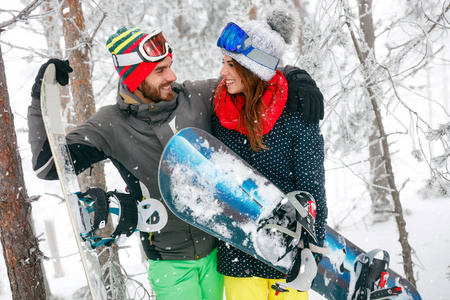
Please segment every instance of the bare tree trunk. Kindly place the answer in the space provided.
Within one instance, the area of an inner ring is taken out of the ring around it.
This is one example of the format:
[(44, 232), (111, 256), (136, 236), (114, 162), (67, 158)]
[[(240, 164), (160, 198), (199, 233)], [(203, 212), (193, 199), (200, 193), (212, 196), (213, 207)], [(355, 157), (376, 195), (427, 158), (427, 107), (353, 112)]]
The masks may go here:
[[(61, 23), (61, 18), (56, 18), (54, 13), (51, 13), (52, 10), (56, 8), (59, 4), (58, 0), (47, 0), (40, 6), (43, 15), (45, 16), (42, 21), (42, 23), (44, 30), (44, 35), (46, 39), (47, 45), (48, 50), (51, 57), (63, 58), (63, 53), (61, 50), (60, 38), (62, 34)], [(69, 124), (73, 122), (72, 117), (72, 110), (69, 105), (68, 105), (70, 101), (69, 86), (60, 86), (61, 104), (61, 108), (63, 112), (67, 117), (67, 121)]]
[[(382, 146), (380, 142), (380, 135), (376, 121), (374, 118), (373, 123), (374, 132), (369, 137), (369, 153), (371, 181), (369, 187), (370, 194), (374, 211), (378, 216), (377, 221), (385, 221), (389, 215), (384, 212), (388, 211), (392, 211), (390, 202), (387, 197), (389, 193), (389, 186), (386, 171), (386, 167), (382, 157), (383, 153)], [(359, 12), (360, 26), (364, 34), (364, 40), (367, 44), (372, 54), (369, 57), (369, 51), (361, 52), (362, 56), (365, 62), (369, 59), (374, 61), (376, 59), (374, 46), (375, 40), (372, 12), (372, 0), (359, 0)], [(369, 79), (368, 85), (371, 86), (376, 80), (375, 76), (373, 73)], [(371, 100), (373, 100), (374, 95), (369, 93)]]
[[(71, 78), (71, 92), (74, 106), (75, 124), (81, 124), (88, 120), (95, 112), (95, 103), (93, 93), (91, 67), (89, 53), (89, 49), (90, 45), (86, 44), (85, 33), (85, 23), (82, 8), (82, 4), (81, 0), (65, 0), (61, 8), (63, 16), (63, 29), (66, 45), (66, 49), (70, 49), (68, 52), (69, 61), (74, 71), (70, 74)], [(84, 191), (93, 186), (106, 190), (103, 163), (99, 163), (92, 169), (86, 171), (78, 176), (80, 183), (80, 187)], [(108, 267), (103, 274), (104, 278), (111, 278), (109, 271), (120, 275), (120, 269), (114, 269), (119, 265), (118, 246), (112, 246), (114, 251), (103, 251), (104, 247), (99, 247), (97, 250), (100, 255), (99, 259), (102, 266), (108, 263)], [(119, 283), (105, 280), (108, 290), (118, 291), (123, 285)], [(100, 231), (100, 235), (106, 236), (113, 231), (112, 222), (108, 222), (106, 227)], [(115, 264), (110, 263), (111, 259), (110, 255), (113, 255), (113, 260)]]
[(44, 35), (46, 39), (48, 50), (49, 55), (52, 56), (61, 58), (61, 51), (57, 51), (61, 49), (60, 44), (60, 40), (59, 40), (61, 32), (60, 31), (60, 26), (55, 26), (59, 20), (51, 12), (55, 7), (58, 3), (56, 0), (45, 0), (40, 7), (42, 12), (45, 17), (43, 18), (42, 23), (44, 30)]
[(53, 263), (55, 274), (55, 278), (63, 277), (64, 275), (63, 266), (62, 268), (61, 260), (59, 256), (59, 251), (57, 239), (55, 231), (55, 226), (53, 220), (46, 220), (45, 223), (45, 230), (49, 245), (50, 249), (50, 252), (53, 259)]
[[(298, 42), (299, 48), (299, 52), (301, 56), (303, 53), (303, 48), (304, 44), (303, 39), (303, 35), (302, 24), (300, 24), (299, 29)], [(300, 17), (300, 22), (302, 22), (304, 13), (303, 12), (300, 0), (292, 0), (294, 1), (294, 5), (298, 12)]]
[(412, 250), (408, 240), (408, 233), (406, 229), (406, 222), (404, 218), (402, 206), (400, 199), (400, 195), (395, 183), (395, 179), (386, 135), (379, 107), (374, 97), (371, 97), (371, 101), (376, 117), (377, 126), (379, 130), (383, 152), (382, 158), (385, 162), (387, 174), (387, 178), (394, 203), (394, 212), (397, 225), (399, 232), (399, 241), (402, 247), (403, 266), (406, 277), (415, 287), (416, 283), (414, 276), (412, 260)]
[[(182, 39), (184, 37), (183, 22), (183, 16), (180, 12), (180, 14), (177, 18), (177, 25), (179, 33), (179, 39)], [(181, 13), (182, 11), (182, 1), (180, 0), (178, 0), (178, 7), (180, 10)]]
[(0, 174), (1, 178), (0, 193), (0, 236), (13, 299), (46, 299), (46, 294), (42, 261), (43, 255), (39, 248), (38, 240), (35, 235), (31, 218), (31, 204), (25, 186), (21, 161), (17, 147), (17, 138), (15, 132), (13, 116), (11, 109), (7, 87), (4, 63), (0, 46), (0, 112), (1, 141), (0, 146)]
[(256, 5), (251, 3), (252, 6), (249, 12), (249, 20), (256, 20), (257, 18), (257, 12)]
[[(396, 186), (394, 173), (393, 171), (387, 138), (379, 106), (376, 100), (375, 93), (372, 87), (373, 83), (372, 80), (365, 75), (366, 87), (368, 93), (370, 97), (371, 104), (375, 114), (375, 120), (379, 135), (378, 138), (382, 147), (381, 158), (386, 169), (386, 173), (389, 189), (394, 202), (394, 212), (397, 225), (399, 232), (399, 239), (402, 249), (403, 265), (406, 278), (415, 286), (417, 285), (414, 277), (411, 253), (412, 250), (408, 240), (408, 233), (406, 230), (406, 221), (405, 223), (399, 192)], [(345, 21), (349, 29), (353, 43), (361, 65), (365, 70), (364, 74), (369, 74), (368, 70), (375, 65), (370, 59), (374, 59), (364, 54), (359, 45), (356, 37), (352, 29), (350, 21)], [(360, 3), (366, 8), (372, 5), (365, 5), (372, 0), (360, 0)]]

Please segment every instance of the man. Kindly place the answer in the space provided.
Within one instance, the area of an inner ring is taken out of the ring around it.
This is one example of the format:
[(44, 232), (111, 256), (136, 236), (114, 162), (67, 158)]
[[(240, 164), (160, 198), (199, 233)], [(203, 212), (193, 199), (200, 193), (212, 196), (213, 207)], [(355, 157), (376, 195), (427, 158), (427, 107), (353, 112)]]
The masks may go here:
[[(77, 173), (91, 167), (95, 163), (108, 158), (115, 164), (133, 196), (139, 201), (143, 194), (155, 199), (161, 199), (157, 182), (159, 160), (165, 145), (175, 132), (186, 127), (197, 127), (211, 132), (212, 96), (219, 79), (192, 82), (188, 81), (181, 84), (175, 83), (177, 78), (171, 69), (172, 59), (172, 48), (161, 32), (155, 31), (148, 34), (135, 27), (120, 29), (107, 40), (107, 48), (112, 54), (114, 63), (120, 79), (116, 104), (103, 107), (85, 123), (76, 127), (66, 137), (68, 145)], [(183, 222), (167, 210), (168, 222), (160, 231), (151, 233), (141, 233), (142, 244), (149, 260), (148, 276), (156, 296), (160, 300), (183, 296), (183, 299), (205, 299), (209, 300), (222, 299), (223, 293), (223, 278), (216, 270), (217, 261), (216, 254), (217, 239)], [(66, 61), (52, 59), (41, 67), (32, 90), (32, 103), (28, 110), (29, 138), (33, 155), (33, 166), (39, 178), (53, 180), (58, 178), (52, 160), (51, 153), (45, 132), (40, 109), (40, 86), (45, 68), (49, 63), (54, 63), (57, 70), (57, 80), (63, 85), (68, 83), (68, 73), (72, 70)], [(316, 113), (308, 113), (305, 117), (315, 115), (316, 123), (323, 110), (323, 99), (303, 95), (305, 88), (294, 93), (305, 101), (303, 108)], [(301, 82), (309, 89), (319, 90), (303, 79), (313, 80), (304, 71), (291, 67), (292, 82)], [(300, 109), (296, 105), (300, 101), (292, 97), (293, 109)]]

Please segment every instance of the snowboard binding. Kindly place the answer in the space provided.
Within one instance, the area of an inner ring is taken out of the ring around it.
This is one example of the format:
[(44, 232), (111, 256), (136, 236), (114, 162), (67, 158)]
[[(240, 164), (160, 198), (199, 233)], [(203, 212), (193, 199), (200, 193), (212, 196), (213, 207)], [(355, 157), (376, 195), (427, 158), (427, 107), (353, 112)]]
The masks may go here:
[[(105, 192), (99, 188), (91, 188), (83, 193), (79, 192), (77, 195), (80, 201), (86, 204), (84, 215), (88, 214), (88, 219), (91, 223), (91, 228), (87, 232), (81, 233), (81, 236), (84, 240), (89, 242), (92, 248), (96, 248), (103, 245), (110, 246), (114, 243), (119, 236), (124, 235), (128, 238), (135, 230), (137, 225), (138, 213), (135, 199), (132, 198), (129, 194), (114, 192)], [(112, 233), (107, 237), (101, 237), (96, 235), (96, 231), (104, 228), (107, 224), (110, 213), (118, 216), (118, 221)], [(89, 217), (93, 214), (93, 218)]]
[[(354, 286), (349, 288), (351, 292), (353, 289), (350, 300), (359, 300), (386, 299), (397, 296), (402, 293), (402, 288), (397, 286), (387, 288), (386, 285), (389, 275), (388, 271), (389, 267), (389, 255), (387, 251), (378, 249), (375, 249), (367, 253), (360, 254), (356, 259), (354, 265), (354, 274), (357, 280), (352, 280)], [(383, 254), (382, 258), (377, 258), (376, 256), (381, 253)]]
[[(299, 248), (296, 255), (295, 262), (285, 282), (277, 282), (271, 287), (276, 290), (276, 295), (281, 292), (289, 292), (288, 287), (296, 290), (300, 292), (308, 291), (310, 289), (317, 274), (317, 266), (315, 258), (308, 246), (302, 249)], [(307, 234), (303, 237), (308, 238), (310, 237)]]
[[(130, 194), (113, 191), (105, 192), (99, 188), (91, 188), (83, 193), (80, 192), (76, 193), (79, 199), (79, 208), (84, 220), (84, 230), (80, 232), (82, 239), (89, 242), (92, 248), (96, 248), (103, 245), (110, 246), (119, 239), (123, 240), (127, 238), (136, 231), (154, 232), (159, 230), (166, 225), (168, 219), (167, 212), (161, 202), (154, 199), (146, 199), (138, 202)], [(105, 228), (110, 216), (115, 219), (115, 226), (113, 232), (106, 237), (99, 236), (96, 231)]]
[[(279, 232), (286, 236), (286, 253), (274, 261), (275, 264), (283, 259), (287, 255), (291, 254), (295, 250), (295, 262), (291, 269), (290, 273), (287, 277), (286, 283), (278, 282), (271, 287), (277, 292), (288, 292), (287, 287), (302, 291), (306, 291), (311, 288), (313, 281), (317, 274), (317, 266), (316, 261), (309, 244), (311, 238), (316, 242), (315, 228), (316, 204), (314, 199), (311, 194), (301, 191), (295, 191), (287, 194), (285, 199), (279, 203), (272, 213), (270, 217), (261, 222), (259, 231), (265, 229)], [(279, 219), (288, 220), (287, 224), (280, 224)], [(278, 220), (278, 222), (273, 222), (273, 220)], [(261, 251), (264, 248), (260, 247)]]

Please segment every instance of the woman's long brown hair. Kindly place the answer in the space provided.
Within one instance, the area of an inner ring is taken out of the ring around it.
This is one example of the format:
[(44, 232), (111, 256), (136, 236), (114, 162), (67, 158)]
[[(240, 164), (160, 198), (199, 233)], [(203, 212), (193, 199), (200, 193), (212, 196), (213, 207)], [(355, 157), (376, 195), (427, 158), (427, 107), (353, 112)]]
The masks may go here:
[[(249, 142), (253, 150), (257, 152), (267, 148), (263, 143), (263, 127), (262, 125), (263, 113), (266, 108), (263, 99), (263, 95), (266, 90), (272, 92), (276, 98), (276, 94), (270, 89), (268, 88), (270, 84), (268, 82), (264, 81), (233, 59), (233, 65), (237, 73), (241, 78), (243, 85), (247, 88), (244, 94), (246, 101), (240, 112), (238, 123), (239, 128), (242, 124), (247, 129)], [(227, 87), (223, 85), (222, 89), (216, 91), (217, 95), (220, 96), (223, 90)], [(236, 99), (234, 95), (230, 95), (233, 102), (236, 103)], [(216, 109), (218, 102), (220, 101), (216, 101)]]

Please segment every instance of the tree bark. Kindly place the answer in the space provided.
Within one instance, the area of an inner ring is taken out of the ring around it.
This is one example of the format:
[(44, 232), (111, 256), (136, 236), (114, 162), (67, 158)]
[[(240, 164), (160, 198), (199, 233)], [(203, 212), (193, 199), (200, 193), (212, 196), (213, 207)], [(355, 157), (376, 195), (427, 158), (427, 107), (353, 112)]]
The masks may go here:
[(0, 174), (1, 178), (0, 191), (0, 236), (13, 299), (46, 299), (46, 294), (42, 261), (43, 255), (39, 248), (38, 240), (35, 235), (31, 217), (31, 206), (25, 186), (21, 161), (18, 149), (13, 116), (11, 110), (6, 80), (4, 63), (0, 46), (0, 125), (1, 131), (0, 156)]

